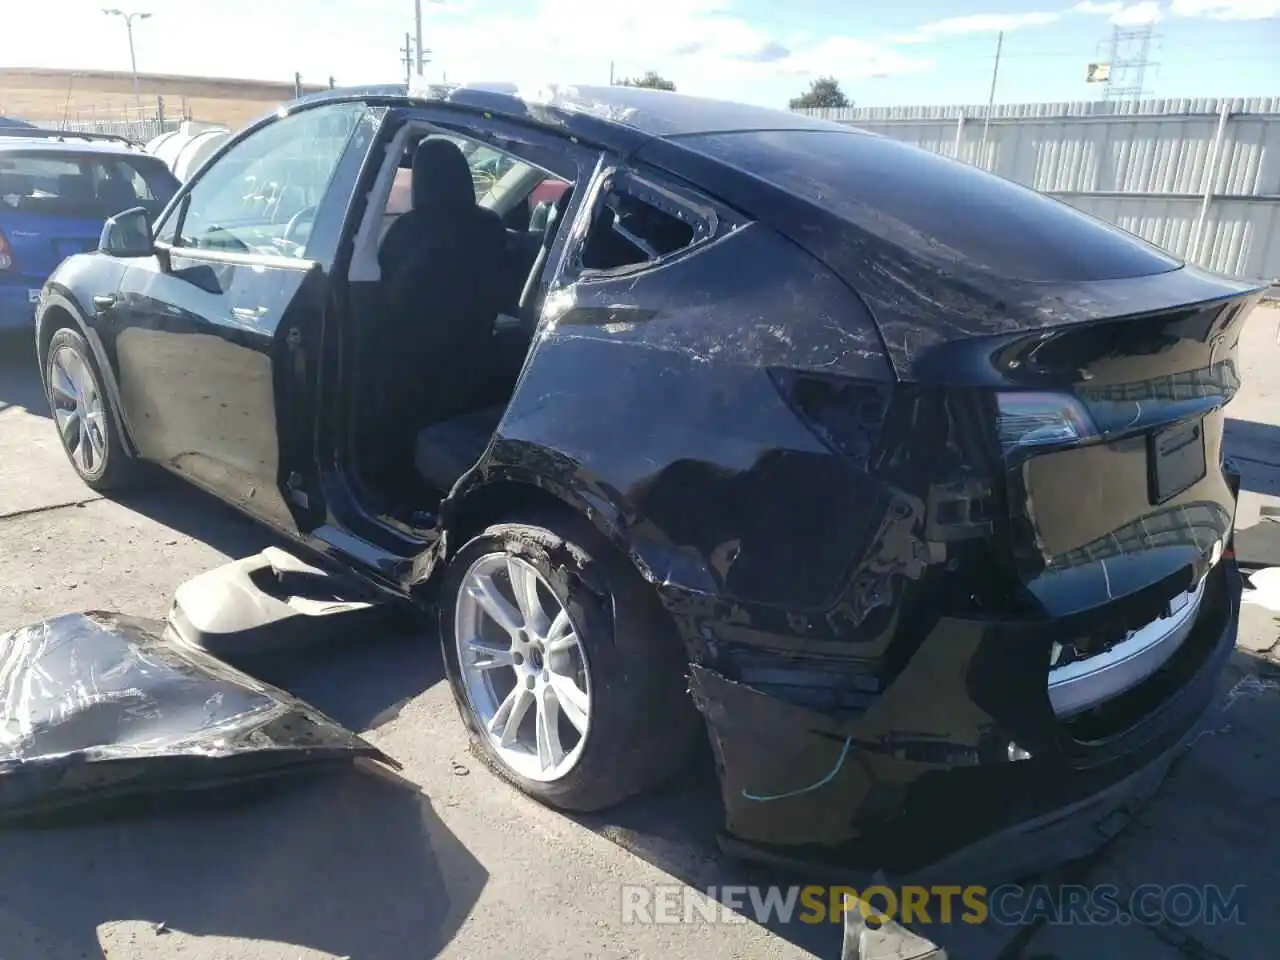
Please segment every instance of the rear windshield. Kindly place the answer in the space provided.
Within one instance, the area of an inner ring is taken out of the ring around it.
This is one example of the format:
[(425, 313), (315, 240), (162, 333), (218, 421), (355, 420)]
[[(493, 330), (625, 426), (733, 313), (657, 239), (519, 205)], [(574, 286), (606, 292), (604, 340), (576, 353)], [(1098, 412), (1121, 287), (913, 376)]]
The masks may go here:
[(1150, 275), (1176, 269), (1181, 263), (1143, 240), (1041, 194), (976, 168), (884, 137), (837, 131), (758, 131), (686, 137), (681, 142), (690, 148), (762, 178), (928, 260), (970, 267), (1004, 278), (1028, 281), (1091, 281)]
[(177, 181), (162, 162), (148, 156), (134, 156), (28, 152), (0, 152), (0, 211), (7, 209), (38, 215), (101, 220), (130, 208), (141, 206), (154, 218), (177, 190)]

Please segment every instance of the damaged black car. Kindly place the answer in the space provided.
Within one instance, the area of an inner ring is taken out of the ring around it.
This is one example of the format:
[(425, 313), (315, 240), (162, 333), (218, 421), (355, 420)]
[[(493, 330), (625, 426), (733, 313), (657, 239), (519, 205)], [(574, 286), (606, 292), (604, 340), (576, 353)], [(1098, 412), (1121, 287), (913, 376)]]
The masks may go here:
[(1052, 199), (944, 157), (811, 117), (623, 87), (519, 89), (497, 85), (334, 90), (297, 101), (232, 138), (155, 219), (127, 210), (108, 223), (98, 251), (65, 260), (41, 292), (35, 337), (53, 415), (72, 464), (91, 488), (118, 491), (156, 463), (233, 503), (384, 591), (438, 608), (446, 669), (464, 721), (492, 768), (535, 798), (566, 810), (602, 809), (668, 779), (709, 735), (723, 789), (727, 846), (745, 854), (913, 874), (941, 865), (972, 881), (1096, 847), (1112, 817), (1148, 793), (1205, 714), (1235, 637), (1240, 586), (1230, 547), (1238, 483), (1222, 452), (1223, 409), (1238, 388), (1236, 342), (1261, 288), (1209, 274)]

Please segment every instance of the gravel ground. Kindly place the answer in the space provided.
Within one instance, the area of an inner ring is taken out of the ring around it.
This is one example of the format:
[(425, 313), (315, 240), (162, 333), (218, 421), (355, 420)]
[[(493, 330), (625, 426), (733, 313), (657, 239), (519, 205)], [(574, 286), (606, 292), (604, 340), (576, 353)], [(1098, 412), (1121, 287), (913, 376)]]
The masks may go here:
[[(768, 929), (753, 923), (639, 926), (622, 924), (619, 887), (625, 883), (795, 882), (725, 860), (714, 848), (715, 790), (708, 771), (699, 769), (674, 792), (596, 818), (568, 819), (530, 802), (497, 781), (470, 757), (430, 636), (362, 641), (264, 668), (269, 679), (299, 693), (403, 762), (403, 783), (362, 773), (284, 789), (247, 806), (216, 811), (175, 810), (163, 817), (6, 833), (0, 868), (0, 959), (181, 956), (197, 960), (338, 957), (393, 960), (441, 955), (473, 958), (554, 955), (567, 958), (655, 956), (838, 957), (839, 932), (830, 926)], [(1247, 886), (1243, 925), (1048, 927), (1025, 933), (1002, 957), (1244, 958), (1269, 956), (1280, 929), (1280, 912), (1271, 896), (1280, 866), (1280, 795), (1274, 758), (1280, 745), (1280, 671), (1272, 661), (1278, 633), (1273, 613), (1246, 606), (1241, 625), (1241, 648), (1223, 685), (1221, 718), (1193, 745), (1141, 819), (1100, 858), (1085, 881), (1129, 889), (1141, 883)], [(79, 483), (56, 444), (26, 342), (0, 341), (0, 630), (72, 610), (106, 609), (163, 617), (176, 585), (201, 571), (275, 542), (269, 533), (202, 494), (168, 479), (125, 501), (103, 500)], [(1258, 507), (1280, 493), (1280, 441), (1266, 443), (1280, 386), (1279, 310), (1255, 313), (1245, 343), (1245, 387), (1231, 414), (1251, 427), (1241, 525), (1258, 523)], [(997, 957), (1014, 932), (971, 927), (937, 936), (959, 957)]]

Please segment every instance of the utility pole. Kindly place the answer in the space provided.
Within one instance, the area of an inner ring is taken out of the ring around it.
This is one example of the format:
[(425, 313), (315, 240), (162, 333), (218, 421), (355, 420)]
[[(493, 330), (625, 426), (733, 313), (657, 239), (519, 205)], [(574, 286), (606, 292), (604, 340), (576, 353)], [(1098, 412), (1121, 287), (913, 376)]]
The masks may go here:
[(413, 64), (413, 56), (412, 39), (410, 33), (406, 31), (404, 45), (401, 49), (402, 57), (402, 62), (405, 67), (406, 85), (408, 86), (412, 84)]
[(989, 96), (984, 122), (979, 154), (980, 162), (983, 168), (986, 168), (985, 153), (985, 148), (988, 138), (991, 117), (993, 110), (998, 78), (998, 73), (1002, 51), (1003, 31), (999, 31), (998, 36)]
[(609, 82), (610, 86), (615, 85), (615, 66), (614, 61), (611, 60), (609, 70)]
[(127, 12), (114, 8), (109, 9), (103, 8), (103, 14), (110, 16), (120, 16), (125, 22), (128, 39), (131, 66), (132, 84), (136, 108), (140, 120), (142, 111), (134, 41), (132, 27), (133, 19), (144, 20), (152, 16), (149, 12)]

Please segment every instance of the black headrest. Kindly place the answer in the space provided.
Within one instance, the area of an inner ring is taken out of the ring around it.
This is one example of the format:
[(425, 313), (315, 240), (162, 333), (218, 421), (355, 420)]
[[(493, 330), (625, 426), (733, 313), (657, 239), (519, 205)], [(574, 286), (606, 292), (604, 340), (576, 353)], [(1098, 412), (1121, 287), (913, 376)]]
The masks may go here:
[(66, 174), (57, 176), (57, 188), (60, 197), (65, 200), (80, 202), (93, 200), (95, 196), (92, 181), (83, 175), (75, 174)]
[(108, 177), (99, 182), (97, 188), (98, 199), (105, 204), (115, 207), (114, 212), (121, 212), (136, 204), (138, 198), (133, 186), (130, 182), (120, 178)]
[(34, 180), (31, 176), (7, 171), (0, 171), (0, 197), (8, 195), (16, 195), (22, 197), (28, 196), (34, 192)]
[(422, 141), (415, 151), (412, 169), (412, 198), (414, 211), (425, 210), (437, 215), (446, 216), (463, 215), (475, 205), (475, 191), (468, 163), (458, 146), (449, 140), (432, 138)]

